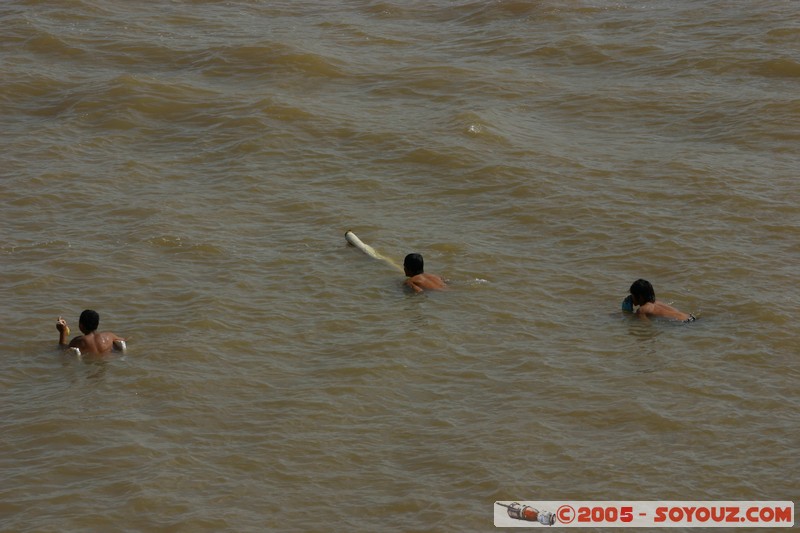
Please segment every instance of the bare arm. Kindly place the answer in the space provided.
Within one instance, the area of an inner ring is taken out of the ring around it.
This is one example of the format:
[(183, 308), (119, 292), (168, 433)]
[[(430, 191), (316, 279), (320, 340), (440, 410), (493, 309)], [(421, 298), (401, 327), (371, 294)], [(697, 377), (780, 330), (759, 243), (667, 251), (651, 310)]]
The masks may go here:
[(414, 283), (414, 281), (410, 278), (404, 282), (405, 285), (409, 287), (417, 293), (423, 292), (423, 288)]
[(642, 318), (655, 317), (659, 317), (683, 321), (688, 319), (689, 315), (678, 310), (669, 305), (658, 300), (654, 303), (649, 302), (639, 307), (636, 313)]
[(68, 338), (70, 331), (68, 326), (65, 320), (60, 316), (57, 321), (56, 327), (59, 333), (59, 346), (65, 347), (69, 345)]

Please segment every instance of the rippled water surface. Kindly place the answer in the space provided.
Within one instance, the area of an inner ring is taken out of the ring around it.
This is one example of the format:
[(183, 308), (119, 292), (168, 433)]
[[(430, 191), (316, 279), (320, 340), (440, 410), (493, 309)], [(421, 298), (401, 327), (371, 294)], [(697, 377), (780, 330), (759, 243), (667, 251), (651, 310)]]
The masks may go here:
[[(0, 531), (491, 531), (495, 500), (797, 500), (800, 435), (799, 354), (800, 278), (800, 13), (795, 2), (455, 1), (217, 2), (11, 1), (0, 4), (0, 289), (3, 296), (0, 389)], [(55, 319), (62, 314), (77, 333), (77, 317), (85, 307), (100, 311), (101, 327), (130, 338), (127, 355), (79, 361), (58, 351)], [(345, 244), (347, 229), (398, 263), (410, 251), (424, 254), (427, 270), (449, 278), (451, 291), (413, 295), (403, 292), (401, 273)], [(618, 310), (632, 280), (650, 279), (660, 298), (701, 319), (690, 325), (632, 319)]]

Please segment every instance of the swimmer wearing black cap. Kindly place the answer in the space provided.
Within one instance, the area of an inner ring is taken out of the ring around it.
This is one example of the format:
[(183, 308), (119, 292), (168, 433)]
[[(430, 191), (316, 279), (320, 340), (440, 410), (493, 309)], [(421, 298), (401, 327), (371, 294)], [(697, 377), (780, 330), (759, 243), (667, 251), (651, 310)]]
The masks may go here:
[(405, 285), (417, 293), (423, 292), (425, 290), (439, 290), (446, 289), (446, 282), (441, 276), (424, 272), (424, 261), (422, 256), (417, 253), (411, 253), (405, 257), (403, 266), (405, 274), (408, 278), (405, 282)]

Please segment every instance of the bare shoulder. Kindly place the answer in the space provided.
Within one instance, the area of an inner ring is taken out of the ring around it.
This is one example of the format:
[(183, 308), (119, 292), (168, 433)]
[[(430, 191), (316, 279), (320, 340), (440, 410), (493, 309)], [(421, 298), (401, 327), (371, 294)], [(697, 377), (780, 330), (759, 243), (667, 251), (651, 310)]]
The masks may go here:
[(439, 289), (446, 289), (447, 287), (447, 281), (441, 276), (437, 275), (433, 274), (435, 275), (432, 275), (435, 279)]
[(111, 332), (101, 332), (97, 336), (98, 349), (103, 352), (110, 351), (114, 346), (114, 341), (124, 341), (124, 339)]
[(73, 348), (85, 349), (87, 344), (84, 336), (80, 335), (75, 337), (69, 342), (68, 347)]
[(425, 289), (430, 290), (440, 290), (446, 288), (446, 282), (442, 277), (435, 274), (423, 273), (424, 274), (419, 274), (409, 279), (408, 281), (412, 286), (417, 287), (421, 290)]
[(415, 277), (413, 278), (409, 278), (404, 281), (404, 285), (409, 288), (418, 293), (423, 291), (423, 289), (416, 281)]
[(658, 316), (671, 319), (679, 320), (683, 321), (688, 319), (689, 315), (680, 311), (672, 306), (661, 301), (659, 299), (652, 305), (653, 309), (651, 312), (654, 316)]
[(635, 314), (647, 316), (655, 314), (656, 312), (655, 304), (648, 302), (638, 307)]

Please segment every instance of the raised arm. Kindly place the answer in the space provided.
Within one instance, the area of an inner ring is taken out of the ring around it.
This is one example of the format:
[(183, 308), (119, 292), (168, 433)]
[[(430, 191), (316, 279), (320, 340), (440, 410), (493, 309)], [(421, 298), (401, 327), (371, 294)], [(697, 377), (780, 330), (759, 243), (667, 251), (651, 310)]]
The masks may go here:
[(68, 337), (70, 333), (70, 330), (65, 320), (60, 316), (57, 321), (56, 327), (59, 333), (59, 345), (63, 347), (68, 347), (69, 343)]

